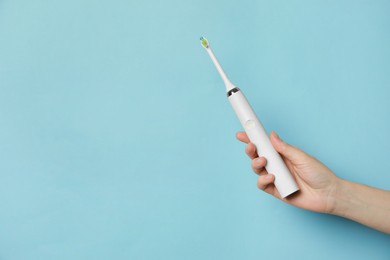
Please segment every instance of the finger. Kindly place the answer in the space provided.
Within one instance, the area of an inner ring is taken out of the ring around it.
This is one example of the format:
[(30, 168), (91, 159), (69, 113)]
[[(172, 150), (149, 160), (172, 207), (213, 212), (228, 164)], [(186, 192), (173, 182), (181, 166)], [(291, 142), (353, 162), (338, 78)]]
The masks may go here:
[(259, 177), (257, 183), (258, 188), (272, 195), (274, 195), (276, 190), (274, 184), (273, 184), (275, 179), (274, 175), (270, 174), (266, 174)]
[(253, 160), (254, 159), (258, 157), (258, 154), (257, 154), (255, 145), (252, 143), (248, 143), (248, 144), (245, 149), (246, 154)]
[(246, 133), (244, 132), (237, 132), (236, 134), (236, 138), (240, 141), (245, 143), (249, 143), (250, 141)]
[(293, 162), (302, 162), (303, 160), (307, 160), (309, 157), (306, 153), (299, 149), (287, 143), (280, 139), (280, 137), (273, 131), (272, 130), (270, 137), (271, 142), (275, 149), (282, 155), (289, 160)]
[(262, 168), (264, 169), (257, 172), (255, 171), (256, 174), (260, 176), (266, 175), (269, 173), (265, 170), (267, 169)]
[(264, 168), (267, 162), (265, 158), (263, 157), (259, 157), (252, 160), (252, 168), (255, 173), (259, 175), (263, 175), (267, 173), (267, 172)]

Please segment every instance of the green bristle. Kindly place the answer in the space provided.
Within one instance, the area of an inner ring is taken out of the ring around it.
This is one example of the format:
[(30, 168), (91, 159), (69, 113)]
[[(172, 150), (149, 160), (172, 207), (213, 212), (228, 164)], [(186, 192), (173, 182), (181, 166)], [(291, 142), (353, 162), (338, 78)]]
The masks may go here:
[(207, 39), (203, 37), (200, 38), (201, 43), (204, 48), (208, 48), (209, 46)]

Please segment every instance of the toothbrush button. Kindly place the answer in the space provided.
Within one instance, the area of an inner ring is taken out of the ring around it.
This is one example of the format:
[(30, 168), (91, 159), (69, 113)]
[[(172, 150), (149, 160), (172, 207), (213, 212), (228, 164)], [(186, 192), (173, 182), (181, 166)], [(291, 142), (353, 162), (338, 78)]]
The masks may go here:
[(247, 120), (245, 123), (245, 127), (249, 129), (254, 127), (255, 124), (254, 121), (251, 120)]

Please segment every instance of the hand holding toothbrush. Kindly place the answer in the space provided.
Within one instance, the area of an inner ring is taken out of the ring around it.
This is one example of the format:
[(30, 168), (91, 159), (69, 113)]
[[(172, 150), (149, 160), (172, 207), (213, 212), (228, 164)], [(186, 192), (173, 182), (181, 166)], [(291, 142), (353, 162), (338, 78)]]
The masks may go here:
[(291, 173), (300, 187), (299, 191), (285, 198), (281, 198), (273, 183), (274, 181), (274, 176), (265, 170), (266, 158), (258, 156), (255, 146), (250, 142), (248, 137), (245, 132), (237, 132), (237, 139), (247, 144), (245, 151), (252, 161), (252, 167), (254, 172), (259, 175), (257, 184), (260, 189), (294, 206), (313, 211), (337, 215), (348, 218), (386, 233), (390, 233), (390, 191), (382, 190), (356, 183), (347, 181), (337, 177), (333, 172), (318, 160), (299, 149), (281, 140), (275, 132), (271, 133), (270, 138), (272, 145), (282, 156)]

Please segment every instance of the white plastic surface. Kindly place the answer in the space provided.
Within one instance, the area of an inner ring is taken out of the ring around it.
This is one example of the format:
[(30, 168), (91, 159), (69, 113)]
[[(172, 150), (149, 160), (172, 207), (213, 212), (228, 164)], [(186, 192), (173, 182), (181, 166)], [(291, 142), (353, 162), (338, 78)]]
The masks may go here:
[(231, 83), (231, 82), (225, 73), (223, 69), (218, 60), (214, 54), (210, 46), (207, 49), (206, 47), (207, 52), (209, 55), (217, 70), (221, 77), (224, 82), (226, 89), (227, 92), (232, 89), (235, 88), (234, 84)]
[(249, 103), (241, 91), (239, 91), (234, 93), (228, 98), (242, 125), (250, 140), (256, 147), (259, 156), (263, 156), (267, 159), (266, 170), (275, 176), (275, 181), (274, 183), (282, 198), (286, 197), (291, 194), (299, 190), (299, 188), (287, 167), (278, 152), (274, 149), (264, 128), (251, 107)]

